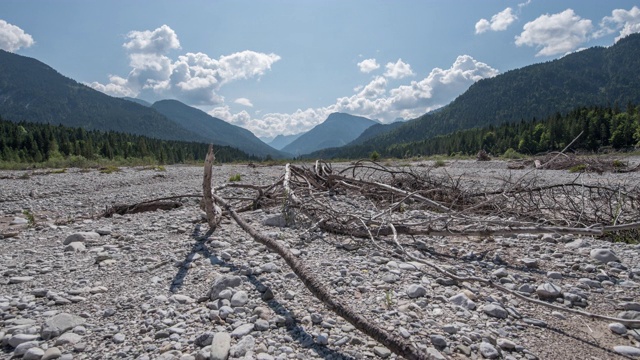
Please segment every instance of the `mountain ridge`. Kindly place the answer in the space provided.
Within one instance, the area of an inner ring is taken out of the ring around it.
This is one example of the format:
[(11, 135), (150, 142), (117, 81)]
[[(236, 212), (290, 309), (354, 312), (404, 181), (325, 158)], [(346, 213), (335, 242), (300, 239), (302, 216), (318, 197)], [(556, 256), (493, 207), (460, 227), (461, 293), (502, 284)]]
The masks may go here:
[(340, 146), (347, 144), (359, 136), (368, 128), (378, 123), (368, 118), (342, 113), (333, 113), (328, 116), (326, 120), (305, 133), (282, 149), (282, 151), (298, 156), (316, 151), (325, 148)]

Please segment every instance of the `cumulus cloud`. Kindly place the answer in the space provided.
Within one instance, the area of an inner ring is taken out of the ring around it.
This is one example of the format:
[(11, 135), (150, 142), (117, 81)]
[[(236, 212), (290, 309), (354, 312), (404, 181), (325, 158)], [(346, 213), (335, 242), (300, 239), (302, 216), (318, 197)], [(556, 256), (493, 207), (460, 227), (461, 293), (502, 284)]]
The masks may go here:
[(332, 112), (345, 112), (387, 122), (391, 122), (400, 117), (407, 119), (416, 117), (447, 104), (478, 80), (497, 75), (498, 71), (490, 66), (475, 59), (468, 55), (460, 55), (448, 69), (434, 68), (424, 79), (388, 89), (388, 79), (384, 76), (376, 76), (367, 85), (356, 87), (354, 95), (337, 98), (335, 103), (319, 108), (300, 109), (293, 113), (270, 113), (254, 118), (246, 118), (249, 114), (244, 111), (234, 115), (227, 106), (222, 106), (209, 111), (210, 114), (240, 126), (246, 127), (259, 137), (272, 137), (279, 134), (289, 135), (309, 130), (326, 119)]
[(618, 9), (613, 10), (611, 16), (604, 17), (600, 24), (601, 28), (595, 35), (595, 37), (599, 37), (619, 31), (619, 33), (615, 40), (616, 42), (621, 39), (631, 34), (640, 32), (640, 8), (633, 6), (630, 10)]
[(523, 32), (515, 38), (515, 43), (518, 47), (523, 45), (541, 47), (536, 56), (549, 56), (566, 53), (574, 50), (587, 41), (593, 26), (591, 20), (583, 19), (574, 13), (573, 9), (568, 9), (560, 13), (550, 15), (548, 14), (542, 15), (536, 19), (525, 24), (523, 28)]
[(480, 34), (490, 30), (495, 31), (503, 31), (507, 29), (518, 17), (513, 13), (513, 8), (508, 7), (500, 12), (492, 16), (490, 21), (484, 18), (479, 20), (475, 25), (475, 30), (476, 34)]
[(114, 96), (141, 96), (149, 98), (171, 95), (190, 104), (205, 105), (218, 105), (224, 103), (224, 98), (217, 93), (221, 87), (230, 82), (262, 76), (276, 62), (280, 60), (279, 55), (261, 53), (247, 50), (223, 56), (215, 59), (203, 53), (188, 53), (178, 56), (174, 62), (168, 55), (169, 51), (180, 49), (180, 43), (176, 33), (166, 24), (152, 31), (131, 31), (127, 36), (128, 41), (122, 45), (127, 50), (131, 69), (127, 77), (111, 76), (107, 85), (96, 82), (89, 84), (95, 89)]
[(19, 27), (6, 22), (6, 21), (0, 19), (0, 49), (10, 52), (14, 52), (22, 48), (27, 48), (31, 46), (35, 43), (31, 35), (27, 34)]
[(133, 53), (151, 53), (155, 54), (162, 53), (166, 53), (174, 49), (180, 49), (180, 44), (177, 35), (173, 29), (166, 25), (162, 25), (161, 27), (151, 31), (132, 31), (128, 33), (127, 38), (130, 40), (123, 45), (123, 47)]
[(249, 99), (245, 98), (236, 98), (238, 99), (234, 100), (234, 103), (244, 106), (249, 107), (253, 107), (253, 105)]
[(402, 59), (398, 59), (396, 63), (388, 62), (385, 67), (386, 69), (384, 76), (389, 78), (396, 79), (401, 79), (406, 77), (415, 75), (411, 68), (409, 64), (403, 62)]
[(361, 72), (366, 73), (368, 73), (379, 68), (380, 66), (375, 59), (371, 58), (373, 59), (366, 59), (358, 63), (357, 64)]

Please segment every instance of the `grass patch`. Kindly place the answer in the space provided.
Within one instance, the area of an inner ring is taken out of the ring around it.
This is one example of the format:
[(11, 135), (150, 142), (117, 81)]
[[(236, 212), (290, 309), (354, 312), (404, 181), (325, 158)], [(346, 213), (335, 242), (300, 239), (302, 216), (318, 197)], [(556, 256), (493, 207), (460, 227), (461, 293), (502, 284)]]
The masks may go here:
[(439, 159), (434, 162), (434, 166), (435, 168), (444, 167), (447, 165), (445, 161), (441, 159)]
[(121, 171), (122, 170), (118, 167), (113, 165), (109, 165), (109, 166), (99, 168), (99, 172), (105, 174), (112, 174), (112, 173)]
[(236, 182), (241, 181), (241, 174), (234, 174), (236, 175), (232, 175), (229, 179), (229, 182)]
[(587, 167), (587, 165), (585, 164), (579, 164), (569, 168), (569, 172), (571, 173), (575, 173), (582, 172), (586, 171)]

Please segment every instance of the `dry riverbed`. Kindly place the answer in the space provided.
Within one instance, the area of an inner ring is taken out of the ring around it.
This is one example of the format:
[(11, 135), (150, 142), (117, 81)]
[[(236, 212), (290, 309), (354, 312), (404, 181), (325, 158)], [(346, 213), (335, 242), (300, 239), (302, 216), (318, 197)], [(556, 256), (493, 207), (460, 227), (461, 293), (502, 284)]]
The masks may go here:
[[(228, 219), (210, 237), (202, 238), (206, 230), (197, 198), (184, 198), (182, 208), (103, 218), (98, 215), (113, 204), (130, 204), (154, 198), (202, 193), (202, 167), (169, 166), (163, 171), (127, 167), (111, 174), (73, 169), (63, 173), (0, 171), (0, 249), (0, 358), (51, 359), (262, 359), (356, 359), (397, 358), (389, 351), (328, 310), (316, 300), (279, 257), (270, 253)], [(391, 256), (366, 241), (355, 246), (343, 246), (350, 238), (317, 232), (312, 236), (300, 228), (270, 226), (279, 215), (279, 207), (240, 214), (255, 228), (291, 248), (334, 293), (384, 329), (418, 346), (432, 359), (611, 359), (640, 357), (640, 331), (620, 324), (582, 317), (540, 306), (474, 283), (455, 284), (428, 268)], [(532, 298), (542, 298), (551, 303), (604, 315), (640, 319), (640, 246), (608, 242), (584, 236), (520, 234), (516, 236), (474, 237), (422, 237), (429, 260), (456, 273), (491, 278)], [(508, 169), (504, 162), (457, 161), (433, 171), (488, 186), (532, 171)], [(242, 183), (271, 184), (283, 174), (283, 166), (261, 167), (227, 165), (214, 167), (214, 184), (220, 185), (239, 173)], [(582, 174), (579, 181), (619, 183), (638, 181), (635, 174)], [(564, 171), (538, 171), (548, 184), (574, 181), (577, 175)], [(410, 165), (418, 171), (431, 163), (414, 163)]]

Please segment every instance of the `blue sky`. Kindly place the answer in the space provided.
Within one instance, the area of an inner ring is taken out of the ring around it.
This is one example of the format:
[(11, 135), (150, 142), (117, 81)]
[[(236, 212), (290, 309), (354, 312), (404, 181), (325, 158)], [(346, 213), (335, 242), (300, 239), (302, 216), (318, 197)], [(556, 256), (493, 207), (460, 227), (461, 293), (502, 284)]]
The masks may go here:
[(478, 80), (531, 64), (549, 61), (590, 46), (609, 46), (622, 36), (640, 31), (640, 4), (633, 1), (552, 1), (548, 0), (496, 1), (463, 0), (455, 1), (304, 1), (184, 1), (144, 0), (129, 1), (67, 0), (56, 1), (4, 0), (0, 2), (0, 48), (43, 61), (64, 75), (111, 95), (139, 97), (148, 101), (170, 98), (177, 99), (264, 137), (306, 131), (324, 120), (331, 112), (340, 111), (389, 122), (399, 117), (410, 119), (447, 104)]

